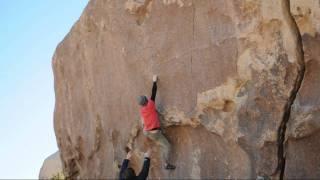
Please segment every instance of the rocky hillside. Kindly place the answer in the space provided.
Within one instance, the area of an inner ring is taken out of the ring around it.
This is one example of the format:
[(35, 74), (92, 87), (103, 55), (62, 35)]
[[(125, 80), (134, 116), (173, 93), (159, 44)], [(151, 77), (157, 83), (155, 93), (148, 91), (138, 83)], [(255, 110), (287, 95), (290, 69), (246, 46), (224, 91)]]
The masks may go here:
[[(91, 0), (78, 21), (58, 47), (53, 58), (53, 65), (55, 80), (56, 103), (54, 118), (55, 130), (66, 177), (97, 178), (113, 178), (118, 176), (118, 167), (125, 155), (123, 148), (128, 145), (134, 149), (133, 166), (137, 170), (141, 167), (142, 153), (149, 146), (154, 147), (149, 178), (255, 178), (259, 177), (282, 178), (313, 178), (320, 177), (320, 47), (320, 1), (316, 0), (114, 0)], [(163, 169), (157, 146), (146, 140), (142, 133), (136, 96), (143, 94), (151, 94), (152, 74), (159, 74), (157, 103), (166, 135), (173, 145), (172, 160), (177, 166), (176, 171), (168, 172)]]

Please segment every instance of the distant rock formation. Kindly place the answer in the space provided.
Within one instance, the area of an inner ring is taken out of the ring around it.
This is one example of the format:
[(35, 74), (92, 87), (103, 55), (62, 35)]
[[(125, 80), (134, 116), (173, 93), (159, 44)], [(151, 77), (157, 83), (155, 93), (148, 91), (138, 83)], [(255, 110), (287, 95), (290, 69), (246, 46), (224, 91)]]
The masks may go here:
[[(142, 154), (147, 145), (154, 146), (149, 178), (239, 178), (244, 179), (261, 177), (282, 178), (313, 178), (320, 177), (320, 117), (320, 35), (320, 5), (318, 0), (157, 0), (91, 0), (79, 20), (73, 27), (70, 32), (58, 46), (53, 59), (56, 99), (54, 122), (56, 135), (62, 159), (65, 176), (72, 178), (114, 178), (118, 176), (118, 166), (125, 156), (124, 147), (131, 146), (134, 150), (133, 168), (140, 169)], [(173, 161), (177, 166), (176, 171), (168, 172), (162, 168), (158, 148), (153, 144), (145, 143), (145, 138), (141, 132), (139, 109), (135, 99), (138, 95), (151, 93), (151, 76), (157, 73), (160, 79), (158, 87), (157, 105), (166, 134), (173, 145)]]
[(57, 152), (56, 152), (48, 157), (49, 158), (46, 158), (41, 168), (39, 175), (39, 179), (50, 179), (54, 177), (63, 177), (63, 172), (62, 165), (60, 157), (60, 154), (58, 150)]

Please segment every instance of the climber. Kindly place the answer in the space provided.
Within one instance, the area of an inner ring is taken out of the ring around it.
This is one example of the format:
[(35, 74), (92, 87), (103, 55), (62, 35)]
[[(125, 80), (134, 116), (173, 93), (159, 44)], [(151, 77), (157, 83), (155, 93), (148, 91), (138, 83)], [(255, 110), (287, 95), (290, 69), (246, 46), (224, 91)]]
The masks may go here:
[(144, 158), (143, 167), (141, 171), (137, 177), (135, 173), (135, 172), (132, 168), (128, 167), (129, 165), (130, 159), (132, 155), (132, 153), (130, 149), (127, 153), (126, 159), (124, 159), (122, 164), (121, 167), (119, 178), (121, 180), (145, 180), (147, 177), (149, 172), (150, 162), (150, 150), (149, 150), (145, 153), (144, 154)]
[(171, 146), (167, 139), (163, 134), (160, 127), (160, 123), (158, 115), (155, 104), (155, 101), (157, 89), (157, 79), (158, 81), (157, 75), (153, 75), (153, 81), (152, 94), (150, 99), (149, 99), (145, 96), (141, 96), (137, 97), (139, 105), (141, 106), (140, 110), (140, 114), (143, 121), (143, 129), (144, 135), (158, 144), (159, 144), (162, 150), (162, 158), (164, 159), (165, 163), (164, 168), (168, 170), (173, 170), (177, 167), (169, 163), (169, 156), (171, 148)]

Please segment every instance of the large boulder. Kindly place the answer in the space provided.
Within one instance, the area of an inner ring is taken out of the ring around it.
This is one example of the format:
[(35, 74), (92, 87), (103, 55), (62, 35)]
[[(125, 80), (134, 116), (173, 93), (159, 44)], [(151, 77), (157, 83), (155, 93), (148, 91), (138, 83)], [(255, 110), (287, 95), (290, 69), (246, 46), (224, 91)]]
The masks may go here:
[[(169, 172), (163, 169), (158, 148), (154, 147), (150, 172), (150, 178), (212, 178), (301, 177), (316, 176), (315, 168), (300, 174), (294, 172), (296, 167), (303, 165), (311, 167), (314, 160), (300, 158), (311, 158), (316, 156), (318, 142), (314, 136), (304, 141), (293, 140), (287, 141), (288, 137), (295, 137), (296, 127), (300, 125), (299, 110), (309, 114), (310, 109), (303, 111), (302, 101), (307, 106), (317, 106), (318, 85), (316, 64), (312, 64), (313, 70), (306, 68), (303, 45), (317, 42), (314, 33), (310, 42), (307, 36), (302, 44), (300, 26), (290, 10), (289, 0), (122, 0), (91, 0), (78, 21), (58, 47), (53, 58), (53, 65), (55, 80), (56, 102), (54, 120), (56, 136), (61, 154), (65, 176), (72, 178), (114, 178), (118, 176), (118, 166), (125, 156), (124, 147), (129, 146), (135, 151), (131, 165), (138, 171), (141, 166), (143, 153), (147, 146), (155, 146), (152, 142), (147, 142), (141, 131), (139, 108), (136, 102), (136, 96), (151, 93), (151, 78), (154, 73), (159, 75), (158, 93), (156, 101), (166, 135), (173, 146), (172, 161), (178, 166), (175, 171)], [(303, 88), (300, 84), (306, 84), (305, 73), (310, 71), (316, 85)], [(306, 154), (305, 150), (314, 152), (301, 157), (292, 157), (295, 153)], [(315, 134), (318, 126), (309, 128), (306, 133)], [(310, 142), (310, 146), (299, 146)], [(317, 122), (315, 114), (313, 122)], [(313, 50), (314, 55), (319, 51)]]
[(56, 152), (45, 159), (42, 166), (40, 170), (39, 177), (39, 179), (51, 179), (55, 177), (57, 178), (60, 177), (60, 178), (63, 177), (63, 169), (59, 151)]

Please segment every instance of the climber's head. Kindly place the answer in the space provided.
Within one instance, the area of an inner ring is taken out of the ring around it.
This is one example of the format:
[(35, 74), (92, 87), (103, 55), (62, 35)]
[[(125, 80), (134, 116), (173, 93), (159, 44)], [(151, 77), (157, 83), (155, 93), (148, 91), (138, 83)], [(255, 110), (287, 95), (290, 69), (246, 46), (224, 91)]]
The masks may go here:
[(147, 105), (148, 101), (147, 97), (145, 96), (140, 96), (136, 99), (138, 100), (138, 104), (142, 106), (143, 106)]
[(125, 170), (123, 176), (124, 179), (129, 180), (135, 179), (136, 175), (134, 170), (132, 168), (128, 168), (126, 169)]

